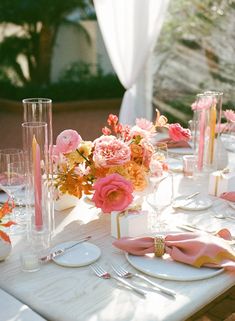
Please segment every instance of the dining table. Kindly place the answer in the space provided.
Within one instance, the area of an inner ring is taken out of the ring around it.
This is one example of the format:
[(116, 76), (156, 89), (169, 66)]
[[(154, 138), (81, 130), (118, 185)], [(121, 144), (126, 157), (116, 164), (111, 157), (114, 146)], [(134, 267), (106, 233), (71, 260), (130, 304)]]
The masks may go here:
[[(111, 215), (102, 213), (84, 196), (74, 208), (55, 212), (55, 226), (52, 239), (52, 247), (57, 246), (65, 242), (76, 241), (82, 237), (91, 236), (89, 243), (93, 244), (100, 249), (100, 256), (96, 262), (106, 270), (113, 273), (111, 265), (117, 263), (130, 271), (139, 273), (146, 276), (151, 280), (175, 292), (176, 296), (170, 296), (149, 285), (142, 280), (128, 279), (134, 284), (139, 286), (148, 294), (144, 297), (113, 279), (103, 279), (96, 276), (90, 265), (74, 267), (60, 265), (53, 261), (41, 264), (39, 272), (22, 272), (19, 258), (25, 247), (25, 235), (12, 235), (12, 252), (6, 260), (0, 263), (0, 288), (21, 301), (45, 319), (52, 321), (181, 321), (188, 318), (235, 285), (235, 274), (231, 272), (222, 270), (217, 274), (212, 273), (207, 278), (191, 280), (184, 280), (183, 271), (178, 281), (167, 276), (167, 266), (164, 276), (160, 275), (153, 276), (139, 271), (128, 261), (126, 255), (111, 244), (115, 240), (111, 235)], [(233, 218), (216, 217), (215, 213), (233, 211), (226, 202), (216, 197), (208, 195), (208, 173), (191, 178), (185, 177), (179, 169), (173, 173), (174, 197), (200, 192), (202, 196), (211, 199), (212, 205), (208, 208), (196, 211), (172, 207), (172, 203), (163, 208), (161, 216), (165, 223), (164, 232), (183, 232), (182, 225), (190, 224), (206, 231), (205, 233), (227, 227), (235, 237), (235, 222)], [(162, 196), (167, 195), (170, 187), (166, 183)], [(149, 235), (157, 235), (164, 231), (150, 230)], [(150, 211), (149, 205), (144, 198), (143, 207)], [(230, 152), (230, 163), (233, 163), (235, 154)]]

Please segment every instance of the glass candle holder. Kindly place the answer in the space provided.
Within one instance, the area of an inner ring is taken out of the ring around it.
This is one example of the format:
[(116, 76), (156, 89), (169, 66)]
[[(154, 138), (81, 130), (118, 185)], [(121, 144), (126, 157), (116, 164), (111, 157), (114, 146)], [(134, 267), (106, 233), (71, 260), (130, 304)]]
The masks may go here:
[(50, 195), (51, 181), (50, 176), (51, 160), (48, 152), (47, 129), (47, 124), (43, 122), (26, 122), (22, 124), (23, 132), (23, 147), (28, 166), (26, 170), (26, 200), (28, 211), (31, 212), (30, 236), (38, 251), (42, 250), (46, 247), (49, 247), (51, 235), (54, 223), (54, 217), (51, 211), (51, 202), (53, 201)]
[(185, 177), (187, 177), (192, 178), (194, 175), (196, 163), (196, 159), (194, 155), (184, 155), (183, 158), (183, 173)]
[[(28, 98), (23, 100), (23, 110), (24, 108), (23, 116), (24, 122), (45, 122), (47, 125), (47, 136), (49, 159), (52, 159), (53, 141), (52, 115), (52, 100), (47, 98)], [(54, 215), (54, 205), (53, 198), (54, 194), (53, 185), (53, 166), (52, 162), (49, 162), (49, 171), (50, 187), (48, 191), (51, 201), (50, 203), (51, 209), (50, 208), (51, 215)], [(55, 227), (53, 225), (52, 229), (53, 231)], [(53, 223), (55, 221), (53, 217)]]
[(196, 125), (194, 135), (195, 142), (194, 146), (197, 165), (196, 166), (198, 172), (208, 172), (212, 170), (216, 169), (216, 154), (215, 152), (216, 136), (220, 134), (220, 127), (222, 108), (222, 100), (223, 92), (214, 92), (206, 92), (202, 94), (198, 94), (196, 102), (191, 106), (194, 111), (194, 121)]

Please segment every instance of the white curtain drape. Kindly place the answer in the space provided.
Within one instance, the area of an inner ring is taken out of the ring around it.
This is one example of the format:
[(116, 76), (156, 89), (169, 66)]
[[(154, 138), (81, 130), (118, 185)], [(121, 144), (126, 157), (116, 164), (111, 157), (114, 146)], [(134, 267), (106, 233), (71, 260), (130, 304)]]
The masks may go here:
[(151, 111), (152, 107), (143, 105), (145, 100), (141, 103), (140, 93), (146, 95), (143, 84), (144, 80), (138, 81), (142, 72), (144, 74), (144, 68), (147, 62), (149, 55), (155, 44), (163, 23), (165, 13), (168, 6), (169, 0), (94, 0), (94, 3), (98, 21), (109, 56), (113, 66), (122, 84), (126, 89), (121, 108), (120, 115), (120, 121), (127, 124), (133, 124), (136, 117), (142, 117), (151, 118)]

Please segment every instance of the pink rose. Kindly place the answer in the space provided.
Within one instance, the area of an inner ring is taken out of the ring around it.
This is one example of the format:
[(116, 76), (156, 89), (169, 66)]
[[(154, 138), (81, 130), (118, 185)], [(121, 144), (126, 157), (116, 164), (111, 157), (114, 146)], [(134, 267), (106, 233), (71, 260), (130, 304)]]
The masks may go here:
[(116, 165), (120, 165), (125, 163), (130, 160), (130, 150), (129, 146), (122, 141), (118, 139), (114, 136), (110, 135), (111, 136), (102, 136), (95, 140), (94, 143), (94, 148), (93, 159), (95, 163), (96, 166), (101, 167), (108, 167)]
[(235, 112), (232, 110), (225, 110), (224, 113), (224, 115), (227, 121), (235, 122)]
[(56, 141), (56, 148), (57, 152), (67, 154), (65, 153), (69, 153), (75, 151), (81, 141), (82, 140), (80, 135), (75, 130), (67, 129), (69, 130), (65, 130), (58, 135)]
[(133, 193), (133, 187), (131, 183), (118, 174), (112, 174), (102, 178), (98, 179), (94, 185), (95, 192), (92, 201), (95, 203), (96, 207), (101, 208), (104, 213), (109, 213), (112, 211), (122, 211), (126, 209), (133, 200), (132, 191)]
[(169, 134), (170, 138), (174, 141), (189, 141), (191, 137), (191, 131), (188, 129), (183, 128), (179, 123), (174, 123), (176, 124), (170, 124), (168, 128), (169, 132)]

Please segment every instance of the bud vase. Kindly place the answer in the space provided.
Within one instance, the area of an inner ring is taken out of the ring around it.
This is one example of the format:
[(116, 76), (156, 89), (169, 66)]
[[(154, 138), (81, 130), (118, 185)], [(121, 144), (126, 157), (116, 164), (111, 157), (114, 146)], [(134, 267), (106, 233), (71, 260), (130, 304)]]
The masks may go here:
[(222, 107), (222, 99), (223, 93), (219, 92), (205, 92), (205, 93), (197, 95), (197, 101), (191, 106), (194, 112), (194, 116), (195, 130), (193, 137), (194, 137), (194, 150), (196, 158), (196, 166), (197, 172), (202, 173), (208, 172), (212, 171), (216, 169), (217, 160), (217, 156), (215, 151), (216, 141), (216, 137), (220, 135), (220, 126)]

